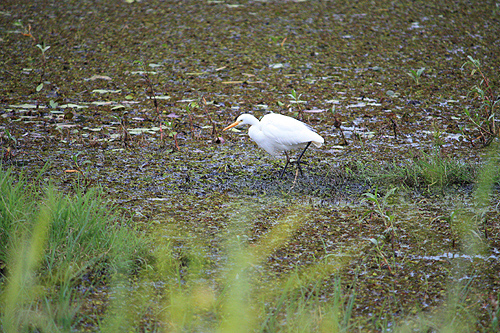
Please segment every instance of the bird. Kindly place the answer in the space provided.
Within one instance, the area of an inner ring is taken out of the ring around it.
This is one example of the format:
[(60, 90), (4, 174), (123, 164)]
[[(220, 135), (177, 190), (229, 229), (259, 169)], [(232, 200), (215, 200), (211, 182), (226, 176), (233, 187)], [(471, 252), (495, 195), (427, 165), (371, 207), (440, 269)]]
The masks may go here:
[(239, 125), (251, 125), (247, 133), (253, 141), (261, 148), (270, 154), (276, 156), (283, 152), (285, 153), (287, 160), (285, 165), (280, 174), (279, 178), (282, 178), (287, 167), (290, 162), (288, 151), (300, 148), (305, 148), (296, 161), (298, 169), (302, 176), (302, 171), (300, 165), (300, 161), (308, 147), (312, 144), (318, 148), (324, 143), (324, 139), (312, 129), (312, 127), (294, 118), (276, 113), (268, 113), (260, 121), (254, 116), (250, 114), (240, 114), (233, 123), (223, 129), (225, 131)]

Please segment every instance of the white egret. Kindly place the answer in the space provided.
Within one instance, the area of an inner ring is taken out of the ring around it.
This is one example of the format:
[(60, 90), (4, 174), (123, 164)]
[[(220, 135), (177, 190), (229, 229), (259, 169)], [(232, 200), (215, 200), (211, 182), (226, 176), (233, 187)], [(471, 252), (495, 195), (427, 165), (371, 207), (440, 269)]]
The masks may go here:
[(282, 177), (290, 161), (288, 151), (300, 148), (304, 148), (296, 162), (299, 170), (302, 175), (300, 160), (311, 143), (318, 148), (324, 143), (324, 139), (318, 134), (308, 125), (296, 119), (276, 113), (271, 113), (264, 116), (260, 121), (251, 114), (242, 114), (238, 116), (235, 122), (223, 129), (224, 131), (239, 125), (251, 125), (248, 131), (250, 138), (257, 143), (258, 146), (274, 156), (278, 155), (282, 152), (286, 154), (287, 161), (279, 177)]

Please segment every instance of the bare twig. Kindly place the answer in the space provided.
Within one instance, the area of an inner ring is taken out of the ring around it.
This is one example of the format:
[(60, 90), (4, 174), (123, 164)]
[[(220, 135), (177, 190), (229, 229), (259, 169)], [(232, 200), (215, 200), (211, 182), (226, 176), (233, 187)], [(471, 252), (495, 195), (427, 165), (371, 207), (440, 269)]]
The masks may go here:
[(341, 126), (341, 122), (338, 115), (335, 112), (334, 117), (334, 127), (338, 129), (340, 131), (343, 141), (342, 145), (346, 145), (348, 144), (342, 129)]
[(21, 35), (31, 38), (36, 44), (36, 40), (34, 36), (32, 35), (31, 30), (31, 26), (32, 25), (28, 24), (28, 28), (25, 28), (25, 32), (20, 34), (23, 34)]
[(156, 111), (158, 120), (159, 120), (160, 136), (160, 141), (163, 142), (163, 131), (162, 126), (161, 111), (160, 111), (158, 102), (156, 98), (156, 93), (153, 86), (148, 74), (143, 64), (144, 73), (143, 75), (145, 79), (147, 85), (149, 89), (150, 97), (151, 100), (153, 100), (154, 107)]
[(218, 132), (216, 126), (216, 125), (211, 116), (208, 112), (207, 109), (207, 103), (205, 97), (203, 97), (204, 108), (204, 112), (207, 117), (212, 125), (212, 138), (214, 142), (216, 141), (218, 136)]

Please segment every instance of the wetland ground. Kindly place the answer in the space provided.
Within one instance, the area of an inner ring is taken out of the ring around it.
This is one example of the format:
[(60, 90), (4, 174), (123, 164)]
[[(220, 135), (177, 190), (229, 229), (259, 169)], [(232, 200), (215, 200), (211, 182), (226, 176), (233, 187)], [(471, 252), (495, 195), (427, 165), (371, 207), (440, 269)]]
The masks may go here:
[[(500, 83), (500, 7), (495, 1), (252, 1), (4, 1), (0, 4), (0, 138), (2, 146), (2, 166), (33, 180), (39, 175), (65, 193), (100, 187), (131, 229), (167, 239), (180, 261), (191, 255), (202, 261), (203, 278), (216, 295), (220, 290), (221, 274), (228, 269), (227, 243), (235, 239), (249, 247), (261, 245), (272, 231), (287, 223), (293, 227), (254, 267), (259, 273), (259, 288), (273, 289), (273, 281), (331, 260), (338, 260), (315, 278), (303, 279), (309, 291), (294, 296), (308, 300), (313, 293), (320, 304), (327, 304), (339, 289), (354, 300), (347, 331), (408, 330), (407, 322), (431, 330), (494, 331), (498, 327), (500, 226), (498, 186), (480, 191), (485, 167), (498, 171), (498, 134), (495, 125)], [(315, 128), (326, 140), (324, 147), (306, 151), (303, 177), (296, 177), (293, 169), (277, 179), (283, 160), (275, 160), (254, 145), (244, 131), (221, 132), (239, 113), (252, 113), (258, 117), (270, 111), (300, 118)], [(97, 288), (82, 307), (87, 316), (72, 327), (94, 331), (99, 324), (95, 313), (110, 295)], [(180, 330), (160, 312), (137, 319), (135, 329)], [(189, 331), (213, 331), (218, 321), (205, 312)], [(268, 322), (259, 326), (261, 331), (274, 331), (292, 321), (293, 313), (281, 313), (274, 327)], [(308, 309), (317, 325), (322, 316)], [(480, 63), (480, 72), (470, 62), (469, 56)], [(494, 171), (490, 184), (496, 184), (498, 176)], [(450, 303), (457, 304), (449, 318)], [(268, 311), (281, 312), (278, 305)]]

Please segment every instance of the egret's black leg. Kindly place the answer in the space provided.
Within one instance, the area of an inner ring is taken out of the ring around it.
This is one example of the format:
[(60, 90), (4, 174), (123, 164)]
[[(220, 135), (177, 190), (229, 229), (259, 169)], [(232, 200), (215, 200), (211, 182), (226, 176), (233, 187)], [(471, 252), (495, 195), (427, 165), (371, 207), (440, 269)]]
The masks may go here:
[(282, 170), (280, 174), (279, 178), (283, 178), (281, 177), (283, 176), (286, 169), (289, 163), (290, 159), (288, 154), (285, 150), (285, 156), (286, 154), (287, 161), (284, 168)]
[(310, 146), (311, 142), (308, 142), (306, 146), (298, 158), (296, 164), (297, 162), (297, 166), (302, 177), (303, 173), (301, 169), (300, 162), (300, 161), (305, 152), (309, 146)]

